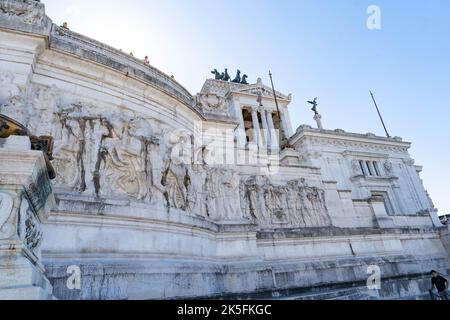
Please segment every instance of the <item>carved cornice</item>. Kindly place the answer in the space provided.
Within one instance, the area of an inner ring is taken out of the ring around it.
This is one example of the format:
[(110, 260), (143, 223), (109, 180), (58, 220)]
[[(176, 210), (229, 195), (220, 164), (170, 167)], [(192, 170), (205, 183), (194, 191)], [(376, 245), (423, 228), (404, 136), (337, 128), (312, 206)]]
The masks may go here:
[(401, 138), (396, 137), (394, 138), (389, 138), (377, 136), (370, 134), (349, 133), (339, 129), (333, 130), (324, 130), (314, 129), (308, 125), (304, 125), (299, 127), (294, 135), (290, 139), (291, 144), (297, 144), (306, 141), (315, 144), (343, 147), (360, 148), (363, 153), (368, 149), (376, 151), (383, 151), (407, 153), (407, 151), (410, 147), (411, 143), (402, 141)]
[(389, 158), (389, 154), (385, 154), (375, 153), (370, 152), (358, 151), (347, 150), (341, 153), (345, 157), (354, 157), (359, 158), (363, 157), (366, 158), (385, 158), (385, 159)]
[[(377, 158), (381, 155), (377, 152), (388, 152), (407, 153), (410, 146), (410, 143), (390, 143), (382, 139), (375, 138), (367, 139), (362, 135), (352, 134), (352, 136), (347, 136), (345, 137), (340, 135), (332, 136), (320, 136), (306, 135), (290, 138), (291, 144), (297, 144), (306, 141), (313, 145), (329, 146), (350, 149), (359, 149), (350, 152), (357, 153), (361, 153), (361, 152), (374, 155), (374, 153), (368, 152), (365, 150), (371, 150), (377, 154)], [(352, 139), (353, 135), (357, 137), (357, 139)], [(346, 150), (347, 154), (350, 151)]]
[(390, 176), (385, 176), (379, 177), (360, 175), (355, 175), (349, 179), (353, 182), (359, 182), (361, 187), (366, 187), (373, 186), (374, 183), (381, 183), (386, 184), (386, 186), (390, 185), (395, 187), (395, 185), (392, 185), (400, 179), (398, 177)]

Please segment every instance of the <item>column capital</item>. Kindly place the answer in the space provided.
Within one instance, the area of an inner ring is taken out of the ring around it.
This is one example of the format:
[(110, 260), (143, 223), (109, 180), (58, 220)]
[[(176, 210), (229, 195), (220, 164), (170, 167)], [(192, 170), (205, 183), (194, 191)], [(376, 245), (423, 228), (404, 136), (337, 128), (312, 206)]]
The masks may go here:
[(260, 111), (260, 106), (251, 105), (253, 106), (248, 106), (252, 112), (256, 112)]

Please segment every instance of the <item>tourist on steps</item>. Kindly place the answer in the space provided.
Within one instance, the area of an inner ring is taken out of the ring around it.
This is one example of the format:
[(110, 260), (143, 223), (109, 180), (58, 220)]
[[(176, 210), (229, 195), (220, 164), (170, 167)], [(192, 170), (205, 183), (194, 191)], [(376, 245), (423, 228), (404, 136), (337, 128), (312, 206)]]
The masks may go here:
[(437, 271), (433, 270), (432, 269), (430, 273), (432, 276), (432, 286), (430, 291), (432, 292), (435, 286), (438, 292), (438, 296), (443, 300), (448, 300), (447, 292), (448, 288), (448, 280), (443, 277), (439, 275)]

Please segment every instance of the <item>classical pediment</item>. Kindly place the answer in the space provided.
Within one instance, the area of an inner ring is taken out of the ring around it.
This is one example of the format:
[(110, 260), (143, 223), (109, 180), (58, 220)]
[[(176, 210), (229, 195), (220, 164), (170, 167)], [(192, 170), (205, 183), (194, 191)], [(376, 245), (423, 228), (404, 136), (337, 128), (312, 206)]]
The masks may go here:
[[(256, 84), (243, 85), (239, 88), (235, 88), (235, 89), (230, 91), (230, 93), (245, 94), (249, 94), (253, 95), (258, 96), (259, 93), (261, 93), (263, 97), (273, 98), (274, 96), (272, 88), (261, 83), (254, 83)], [(275, 91), (277, 98), (277, 99), (284, 100), (291, 100), (291, 95), (285, 95), (277, 91)]]
[[(222, 81), (220, 80), (208, 79), (204, 84), (200, 93), (204, 95), (208, 95), (211, 94), (220, 96), (225, 97), (231, 94), (249, 94), (257, 97), (260, 91), (263, 97), (273, 97), (273, 91), (270, 87), (265, 85), (260, 81), (256, 83), (252, 84), (244, 84)], [(291, 100), (291, 95), (285, 95), (277, 91), (276, 92), (277, 98), (281, 100)]]

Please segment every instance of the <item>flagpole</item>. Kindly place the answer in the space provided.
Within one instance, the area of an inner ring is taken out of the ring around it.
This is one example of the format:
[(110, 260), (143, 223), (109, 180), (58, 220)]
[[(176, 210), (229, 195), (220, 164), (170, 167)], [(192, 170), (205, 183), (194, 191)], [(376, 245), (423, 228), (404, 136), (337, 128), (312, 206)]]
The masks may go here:
[(384, 129), (387, 137), (390, 138), (390, 136), (388, 132), (384, 122), (381, 114), (379, 110), (378, 106), (376, 102), (373, 94), (372, 91), (369, 91), (370, 93), (375, 106), (380, 119)]
[[(279, 109), (278, 102), (277, 98), (276, 93), (273, 82), (272, 75), (271, 71), (269, 69), (269, 75), (273, 92), (277, 113), (280, 123), (280, 146), (282, 150), (285, 146), (286, 145), (282, 145), (283, 141), (286, 139), (285, 134), (282, 123), (280, 110)], [(286, 143), (287, 145), (287, 142)]]

